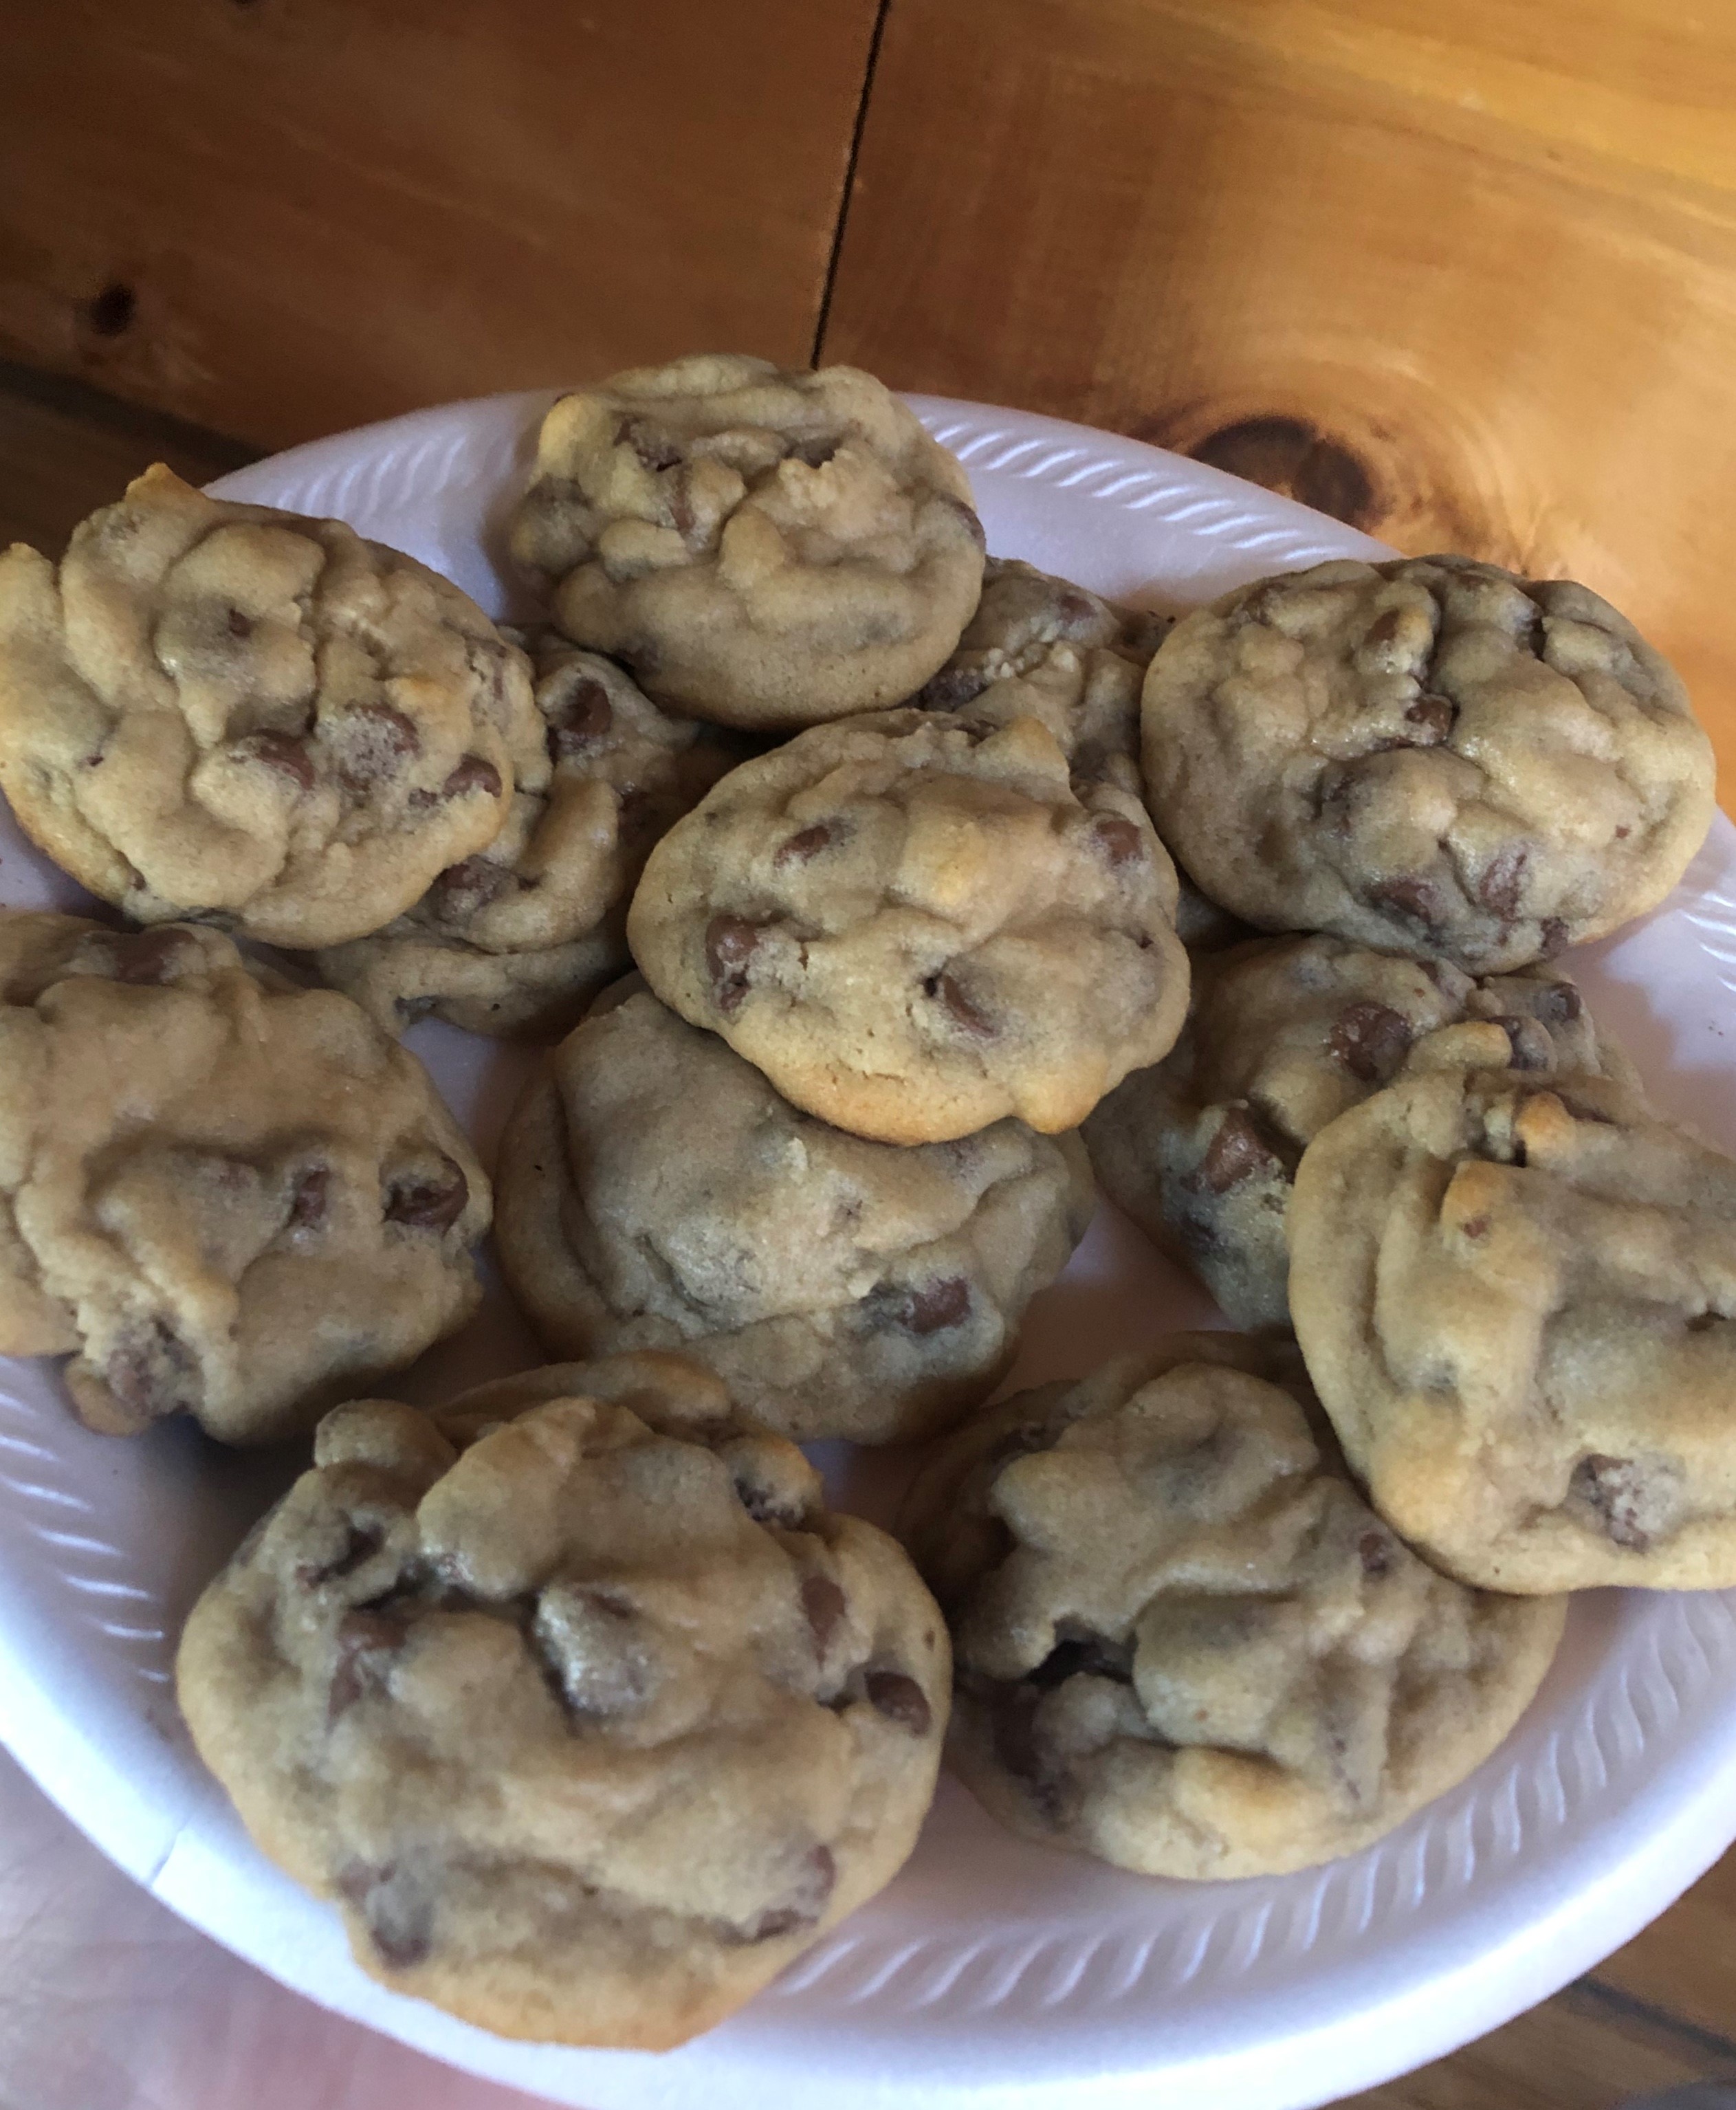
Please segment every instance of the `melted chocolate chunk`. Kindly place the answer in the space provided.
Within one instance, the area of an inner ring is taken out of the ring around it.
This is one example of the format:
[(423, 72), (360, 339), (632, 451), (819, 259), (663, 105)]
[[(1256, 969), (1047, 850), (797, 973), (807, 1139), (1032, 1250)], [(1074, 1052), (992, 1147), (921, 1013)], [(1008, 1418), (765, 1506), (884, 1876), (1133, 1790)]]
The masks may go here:
[(252, 635), (254, 626), (252, 620), (239, 609), (233, 607), (229, 609), (226, 618), (226, 627), (230, 635), (238, 638), (247, 638)]
[(1092, 834), (1112, 867), (1119, 868), (1143, 860), (1145, 845), (1141, 831), (1135, 823), (1117, 815), (1099, 817), (1093, 823)]
[(1194, 1189), (1222, 1195), (1250, 1178), (1282, 1178), (1286, 1169), (1283, 1159), (1252, 1111), (1241, 1103), (1229, 1104), (1200, 1162), (1184, 1184)]
[(1368, 890), (1370, 905), (1407, 917), (1423, 928), (1432, 938), (1443, 922), (1441, 899), (1434, 885), (1421, 877), (1404, 876), (1377, 883)]
[(954, 711), (974, 700), (990, 684), (990, 677), (981, 667), (962, 666), (941, 668), (913, 700), (922, 708), (934, 710)]
[(1553, 1059), (1553, 1048), (1547, 1030), (1537, 1019), (1518, 1015), (1498, 1015), (1490, 1021), (1505, 1031), (1511, 1048), (1511, 1066), (1516, 1070), (1539, 1071), (1549, 1069)]
[(432, 1949), (433, 1900), (394, 1863), (375, 1867), (351, 1862), (337, 1876), (337, 1889), (364, 1917), (372, 1945), (383, 1962), (395, 1968), (408, 1968), (425, 1960)]
[(1652, 1535), (1644, 1521), (1648, 1488), (1645, 1477), (1634, 1460), (1591, 1453), (1577, 1462), (1571, 1476), (1569, 1492), (1594, 1511), (1610, 1541), (1620, 1548), (1644, 1554), (1652, 1544)]
[[(301, 1564), (293, 1570), (296, 1584), (306, 1589), (348, 1576), (379, 1551), (384, 1542), (383, 1528), (375, 1524), (359, 1525), (351, 1519), (346, 1525), (346, 1544), (343, 1552), (324, 1564)], [(340, 1628), (338, 1638), (340, 1668), (344, 1659), (343, 1629)]]
[(139, 1419), (155, 1419), (195, 1408), (202, 1392), (202, 1371), (194, 1352), (164, 1319), (156, 1318), (130, 1328), (109, 1356), (102, 1374), (109, 1390), (128, 1413)]
[(806, 827), (785, 840), (773, 856), (773, 868), (782, 868), (793, 863), (806, 863), (831, 845), (836, 838), (836, 832), (832, 823), (820, 822)]
[(441, 786), (440, 797), (447, 800), (478, 791), (498, 799), (503, 790), (502, 778), (495, 766), (482, 756), (469, 753), (462, 758)]
[(347, 789), (357, 796), (394, 772), (405, 758), (420, 752), (421, 740), (415, 725), (402, 713), (387, 704), (362, 704), (342, 714), (333, 731), (341, 745), (340, 779)]
[(986, 550), (986, 533), (977, 514), (972, 506), (947, 494), (938, 494), (940, 502), (960, 518), (979, 550)]
[(918, 1284), (878, 1284), (863, 1301), (870, 1325), (878, 1328), (895, 1325), (921, 1338), (959, 1325), (968, 1317), (972, 1306), (970, 1286), (963, 1277), (948, 1277)]
[(836, 1886), (836, 1859), (828, 1847), (817, 1845), (809, 1854), (791, 1902), (764, 1913), (746, 1928), (728, 1930), (728, 1937), (755, 1944), (813, 1927), (822, 1915)]
[(804, 1611), (809, 1624), (817, 1655), (824, 1656), (836, 1629), (846, 1615), (848, 1602), (841, 1588), (827, 1576), (810, 1574), (804, 1578), (800, 1592)]
[(189, 963), (197, 949), (197, 943), (186, 930), (168, 927), (110, 937), (102, 942), (102, 953), (114, 980), (131, 985), (159, 986), (170, 982), (178, 969)]
[(305, 1170), (298, 1179), (291, 1198), (288, 1225), (291, 1229), (316, 1229), (324, 1224), (328, 1211), (331, 1174), (329, 1166), (316, 1166)]
[(1540, 989), (1533, 1001), (1533, 1016), (1547, 1025), (1558, 1026), (1575, 1021), (1583, 1015), (1584, 1003), (1577, 989), (1571, 984), (1563, 982), (1548, 985)]
[(1540, 945), (1543, 958), (1552, 958), (1566, 949), (1568, 943), (1568, 932), (1566, 922), (1558, 917), (1544, 918), (1540, 926)]
[(718, 1007), (727, 1016), (737, 1010), (750, 985), (752, 960), (761, 942), (764, 926), (735, 915), (721, 914), (713, 917), (707, 927), (705, 942), (705, 961)]
[(230, 751), (236, 759), (256, 761), (292, 781), (304, 792), (313, 789), (317, 771), (305, 740), (279, 731), (265, 730), (249, 734), (234, 742)]
[(1391, 1573), (1396, 1563), (1396, 1547), (1389, 1537), (1381, 1530), (1370, 1529), (1362, 1533), (1358, 1542), (1358, 1551), (1363, 1573), (1371, 1579), (1380, 1579)]
[(992, 1018), (974, 1002), (950, 972), (942, 971), (925, 979), (922, 985), (924, 994), (942, 1004), (954, 1024), (974, 1038), (988, 1039), (995, 1037), (997, 1029)]
[(1396, 642), (1403, 624), (1403, 613), (1399, 608), (1389, 608), (1379, 614), (1364, 634), (1362, 641), (1364, 647), (1382, 650)]
[(1503, 847), (1489, 863), (1476, 884), (1476, 895), (1481, 903), (1504, 921), (1512, 921), (1518, 917), (1529, 853), (1523, 844), (1509, 844)]
[(673, 436), (646, 419), (625, 418), (616, 426), (615, 443), (628, 445), (645, 468), (655, 473), (673, 468), (683, 460), (680, 446)]
[(334, 1723), (368, 1691), (383, 1690), (392, 1659), (401, 1650), (408, 1638), (408, 1623), (393, 1612), (364, 1607), (347, 1612), (336, 1630), (337, 1662), (328, 1696), (327, 1723)]
[(1329, 1042), (1331, 1055), (1359, 1079), (1367, 1083), (1382, 1084), (1389, 1080), (1409, 1050), (1412, 1039), (1412, 1029), (1401, 1014), (1389, 1007), (1373, 1002), (1359, 1002), (1348, 1006), (1333, 1026)]
[(1412, 744), (1421, 746), (1434, 746), (1446, 741), (1457, 717), (1456, 707), (1448, 698), (1436, 695), (1421, 695), (1405, 710), (1405, 720), (1417, 729)]
[(461, 922), (475, 914), (479, 909), (515, 890), (518, 882), (511, 870), (482, 855), (465, 859), (439, 873), (429, 888), (429, 907), (442, 920)]
[(585, 676), (574, 682), (549, 714), (548, 740), (552, 758), (558, 759), (577, 755), (601, 740), (612, 729), (614, 715), (613, 706), (605, 686), (593, 677)]
[(452, 1159), (442, 1155), (437, 1171), (405, 1172), (387, 1180), (383, 1204), (385, 1220), (414, 1229), (445, 1232), (462, 1216), (469, 1198), (468, 1180), (462, 1169)]
[(864, 1680), (867, 1699), (877, 1712), (918, 1737), (927, 1734), (932, 1715), (928, 1702), (918, 1682), (904, 1673), (889, 1670), (869, 1670)]

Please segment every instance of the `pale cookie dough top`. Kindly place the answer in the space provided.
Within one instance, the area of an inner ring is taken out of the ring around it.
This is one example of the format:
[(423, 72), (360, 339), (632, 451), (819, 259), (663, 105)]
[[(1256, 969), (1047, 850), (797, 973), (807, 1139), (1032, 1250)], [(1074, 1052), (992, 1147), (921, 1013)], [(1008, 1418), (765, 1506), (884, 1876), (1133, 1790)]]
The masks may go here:
[(661, 711), (618, 665), (543, 630), (528, 636), (544, 745), (536, 769), (522, 776), (502, 830), (484, 849), (444, 871), (408, 912), (373, 936), (319, 953), (320, 971), (394, 1034), (430, 1010), (471, 1030), (498, 1034), (561, 1032), (573, 1025), (601, 985), (626, 966), (624, 908), (652, 844), (747, 751), (743, 740)]
[(381, 1981), (505, 2035), (662, 2049), (718, 2022), (889, 1879), (908, 1855), (931, 1800), (948, 1707), (948, 1641), (936, 1609), (897, 1545), (868, 1524), (827, 1512), (817, 1476), (791, 1445), (746, 1429), (694, 1389), (717, 1382), (671, 1358), (630, 1357), (496, 1387), (437, 1419), (380, 1400), (339, 1407), (320, 1427), (314, 1465), (207, 1590), (189, 1619), (178, 1659), (178, 1691), (197, 1744), (261, 1847), (309, 1889), (341, 1903), (357, 1960)]
[(1194, 963), (1189, 1019), (1174, 1049), (1161, 1063), (1131, 1075), (1093, 1112), (1083, 1132), (1104, 1189), (1163, 1245), (1199, 1271), (1234, 1324), (1256, 1329), (1288, 1329), (1286, 1220), (1290, 1189), (1302, 1151), (1330, 1121), (1409, 1068), (1466, 1066), (1612, 1076), (1639, 1089), (1630, 1062), (1596, 1026), (1574, 982), (1548, 963), (1475, 981), (1446, 961), (1420, 962), (1318, 935), (1253, 940)]
[(480, 1296), (471, 1252), (490, 1222), (489, 1184), (420, 1066), (335, 992), (297, 989), (248, 971), (225, 937), (180, 925), (120, 934), (70, 917), (11, 912), (0, 921), (0, 1353), (75, 1353), (65, 1376), (79, 1414), (93, 1428), (123, 1434), (183, 1411), (226, 1442), (268, 1442), (306, 1428), (334, 1397), (405, 1365), (468, 1316)]
[(1656, 1117), (1633, 1093), (1607, 1080), (1534, 1082), (1495, 1072), (1405, 1078), (1323, 1132), (1303, 1159), (1291, 1206), (1291, 1308), (1308, 1364), (1351, 1461), (1384, 1515), (1444, 1568), (1489, 1588), (1539, 1592), (1616, 1584), (1700, 1588), (1736, 1584), (1736, 1164)]
[(1572, 582), (1530, 582), (1461, 557), (1433, 557), (1373, 566), (1343, 560), (1240, 590), (1177, 623), (1153, 663), (1144, 692), (1144, 765), (1154, 815), (1176, 857), (1212, 899), (1266, 929), (1321, 929), (1377, 947), (1439, 955), (1473, 972), (1510, 969), (1607, 932), (1657, 904), (1681, 877), (1713, 813), (1713, 754), (1674, 671), (1614, 608)]
[(60, 567), (20, 544), (0, 558), (0, 782), (31, 838), (88, 887), (143, 922), (210, 912), (254, 938), (298, 948), (338, 942), (379, 927), (415, 901), (437, 872), (483, 847), (501, 826), (523, 758), (540, 755), (525, 664), (467, 596), (406, 555), (360, 540), (343, 523), (206, 498), (159, 466), (75, 530)]
[(904, 710), (814, 730), (730, 774), (652, 853), (628, 916), (634, 958), (657, 995), (692, 1022), (718, 1032), (795, 1103), (853, 1133), (903, 1144), (962, 1136), (1012, 1113), (1046, 1134), (1072, 1127), (1123, 1075), (1168, 1050), (1185, 1011), (1187, 961), (1173, 930), (1175, 872), (1140, 803), (1110, 783), (1070, 784), (1065, 755), (1038, 722), (979, 726), (969, 717)]
[(556, 401), (542, 426), (535, 474), (513, 528), (518, 562), (551, 588), (557, 623), (574, 641), (623, 659), (650, 694), (672, 709), (737, 726), (798, 727), (897, 703), (920, 686), (953, 650), (978, 598), (983, 541), (963, 469), (877, 379), (853, 368), (786, 372), (757, 358), (699, 355), (628, 374)]
[(988, 1395), (1012, 1358), (1028, 1300), (1058, 1274), (1089, 1221), (1095, 1196), (1077, 1137), (1049, 1139), (1009, 1119), (959, 1141), (900, 1148), (857, 1138), (797, 1111), (717, 1037), (691, 1028), (642, 990), (583, 1023), (555, 1052), (550, 1075), (532, 1084), (501, 1144), (497, 1236), (507, 1279), (552, 1348), (576, 1354), (640, 1347), (682, 1349), (717, 1369), (745, 1408), (790, 1437), (901, 1442), (931, 1433)]
[(1072, 1386), (1054, 1384), (1004, 1401), (947, 1442), (912, 1487), (904, 1533), (953, 1625), (958, 1686), (951, 1752), (963, 1777), (997, 1817), (1025, 1836), (1072, 1846), (1140, 1872), (1199, 1879), (1286, 1872), (1361, 1849), (1465, 1777), (1498, 1746), (1538, 1688), (1562, 1631), (1564, 1602), (1491, 1596), (1438, 1575), (1387, 1529), (1356, 1492), (1313, 1406), (1298, 1356), (1280, 1345), (1217, 1333), (1176, 1336)]
[(1110, 781), (1138, 797), (1143, 796), (1139, 758), (1140, 692), (1144, 672), (1172, 620), (1165, 616), (1124, 607), (1019, 560), (990, 559), (986, 563), (981, 599), (957, 650), (913, 701), (929, 709), (958, 710), (969, 705), (973, 719), (1004, 724), (1019, 716), (1036, 718), (1054, 735), (1077, 777)]

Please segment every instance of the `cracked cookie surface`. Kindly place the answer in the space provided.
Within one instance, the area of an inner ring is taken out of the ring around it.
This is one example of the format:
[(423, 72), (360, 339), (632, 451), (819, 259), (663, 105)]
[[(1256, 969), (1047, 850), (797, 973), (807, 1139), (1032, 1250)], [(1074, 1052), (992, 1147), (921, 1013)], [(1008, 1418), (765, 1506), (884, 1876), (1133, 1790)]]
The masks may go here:
[(1500, 1597), (1449, 1581), (1409, 1551), (1366, 1505), (1338, 1457), (1294, 1348), (1231, 1334), (1178, 1335), (1077, 1383), (1046, 1386), (995, 1406), (941, 1447), (912, 1486), (902, 1531), (952, 1624), (957, 1687), (949, 1757), (989, 1810), (1017, 1832), (1147, 1873), (1202, 1880), (1286, 1872), (1359, 1850), (1463, 1779), (1500, 1744), (1536, 1691), (1560, 1640), (1566, 1601)]
[(1324, 930), (1378, 948), (1441, 956), (1473, 974), (1514, 968), (1607, 932), (1661, 902), (1703, 840), (1714, 808), (1712, 749), (1673, 670), (1618, 612), (1584, 587), (1566, 581), (1532, 582), (1462, 557), (1430, 557), (1372, 565), (1340, 560), (1244, 588), (1179, 622), (1154, 659), (1143, 693), (1144, 765), (1153, 814), (1178, 859), (1212, 899), (1261, 928)]
[(592, 996), (629, 964), (624, 935), (625, 907), (651, 844), (747, 751), (745, 741), (662, 711), (614, 661), (572, 645), (551, 631), (533, 632), (524, 641), (531, 656), (544, 747), (522, 764), (505, 826), (483, 849), (439, 874), (423, 899), (381, 931), (317, 955), (320, 971), (393, 1034), (428, 1012), (469, 1030), (498, 1035), (556, 1035), (576, 1024)]
[(652, 990), (689, 1021), (718, 1032), (794, 1103), (841, 1128), (882, 1141), (910, 1143), (965, 1136), (1011, 1113), (1045, 1134), (1073, 1127), (1121, 1077), (1167, 1052), (1185, 1012), (1187, 961), (1173, 928), (1175, 872), (1140, 802), (1109, 782), (1070, 784), (1067, 758), (1046, 727), (1028, 718), (1000, 727), (952, 714), (905, 709), (814, 729), (732, 772), (653, 850), (628, 915), (628, 942)]
[(1095, 1195), (1077, 1136), (1049, 1139), (1010, 1119), (955, 1142), (898, 1148), (846, 1134), (794, 1108), (716, 1036), (691, 1028), (641, 989), (592, 1016), (554, 1053), (549, 1074), (531, 1084), (502, 1140), (498, 1173), (497, 1238), (506, 1279), (553, 1351), (582, 1355), (632, 1347), (678, 1348), (715, 1367), (744, 1407), (786, 1435), (877, 1442), (912, 1440), (933, 1433), (986, 1397), (1010, 1362), (1029, 1298), (1058, 1275), (1090, 1220)]
[(505, 2035), (573, 2043), (662, 2049), (719, 2022), (888, 1880), (906, 1859), (931, 1800), (948, 1708), (949, 1653), (943, 1622), (901, 1549), (871, 1525), (827, 1511), (817, 1475), (794, 1447), (739, 1419), (717, 1379), (678, 1358), (632, 1355), (502, 1380), (431, 1416), (385, 1401), (353, 1401), (325, 1418), (306, 1473), (200, 1598), (179, 1646), (177, 1688), (197, 1744), (261, 1846), (301, 1883), (341, 1905), (357, 1961), (382, 1981)]
[(513, 523), (514, 557), (550, 591), (558, 626), (576, 641), (623, 659), (649, 693), (672, 709), (741, 727), (797, 727), (899, 703), (922, 685), (954, 650), (977, 602), (982, 573), (982, 535), (963, 469), (876, 378), (850, 367), (791, 372), (747, 356), (694, 355), (660, 368), (634, 369), (555, 402), (541, 428), (534, 477)]
[(0, 1353), (74, 1355), (65, 1379), (80, 1418), (104, 1433), (134, 1433), (166, 1415), (188, 1413), (224, 1442), (270, 1442), (306, 1429), (335, 1397), (404, 1366), (468, 1318), (481, 1296), (472, 1251), (490, 1223), (489, 1183), (419, 1062), (390, 1042), (349, 999), (248, 971), (229, 940), (206, 927), (170, 925), (128, 933), (57, 914), (0, 915)]
[(1090, 1116), (1082, 1131), (1102, 1188), (1163, 1247), (1199, 1274), (1233, 1324), (1259, 1331), (1289, 1329), (1287, 1206), (1300, 1153), (1333, 1119), (1416, 1066), (1510, 1068), (1534, 1079), (1559, 1073), (1611, 1076), (1639, 1090), (1633, 1065), (1607, 1035), (1600, 1035), (1574, 982), (1548, 963), (1475, 980), (1444, 961), (1416, 961), (1322, 935), (1254, 940), (1194, 962), (1190, 1016), (1175, 1048), (1160, 1063), (1129, 1076)]
[(75, 530), (59, 567), (20, 544), (0, 557), (0, 783), (30, 838), (92, 891), (147, 924), (198, 913), (261, 940), (295, 948), (335, 944), (380, 927), (413, 903), (439, 872), (483, 848), (502, 826), (521, 757), (541, 753), (526, 664), (467, 595), (406, 555), (358, 537), (343, 523), (206, 497), (159, 466)]
[(1736, 1584), (1736, 1453), (1729, 1440), (1736, 1385), (1736, 1163), (1656, 1116), (1632, 1091), (1609, 1080), (1540, 1080), (1486, 1072), (1404, 1078), (1325, 1130), (1303, 1157), (1291, 1204), (1290, 1302), (1299, 1342), (1348, 1458), (1385, 1516), (1444, 1568), (1491, 1589), (1542, 1592), (1616, 1584), (1697, 1589)]

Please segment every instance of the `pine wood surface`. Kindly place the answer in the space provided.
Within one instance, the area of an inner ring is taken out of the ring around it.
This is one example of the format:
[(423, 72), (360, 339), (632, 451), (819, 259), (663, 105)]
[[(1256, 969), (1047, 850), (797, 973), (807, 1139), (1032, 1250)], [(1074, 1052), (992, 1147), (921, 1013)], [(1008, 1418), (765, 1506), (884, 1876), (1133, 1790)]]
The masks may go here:
[(1725, 804), (1736, 807), (1736, 6), (1664, 10), (1650, 0), (893, 0), (882, 40), (823, 349), (904, 386), (1017, 405), (1130, 432), (1271, 483), (1412, 551), (1457, 549), (1545, 576), (1580, 576), (1625, 610), (1677, 661), (1721, 750)]
[(454, 397), (596, 375), (697, 348), (744, 347), (796, 364), (811, 355), (877, 0), (632, 1), (307, 0), (0, 0), (0, 355), (81, 376), (117, 393), (269, 448)]

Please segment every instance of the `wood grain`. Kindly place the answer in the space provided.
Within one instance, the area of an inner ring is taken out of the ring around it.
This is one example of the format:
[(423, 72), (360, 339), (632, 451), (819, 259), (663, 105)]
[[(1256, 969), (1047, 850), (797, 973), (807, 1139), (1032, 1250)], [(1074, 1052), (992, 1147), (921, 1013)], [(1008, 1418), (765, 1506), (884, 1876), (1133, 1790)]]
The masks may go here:
[(1661, 11), (1648, 0), (1558, 0), (1532, 7), (1468, 0), (1448, 12), (1419, 0), (893, 0), (880, 54), (823, 350), (906, 386), (1016, 404), (1128, 432), (1254, 476), (1411, 550), (1460, 549), (1540, 574), (1580, 576), (1625, 609), (1678, 662), (1723, 750), (1725, 804), (1736, 805), (1736, 7)]
[(427, 403), (588, 377), (696, 348), (743, 349), (805, 364), (812, 351), (861, 90), (877, 0), (637, 1), (632, 7), (542, 0), (478, 7), (461, 0), (76, 0), (0, 2), (0, 353), (97, 381), (106, 389), (269, 447)]

